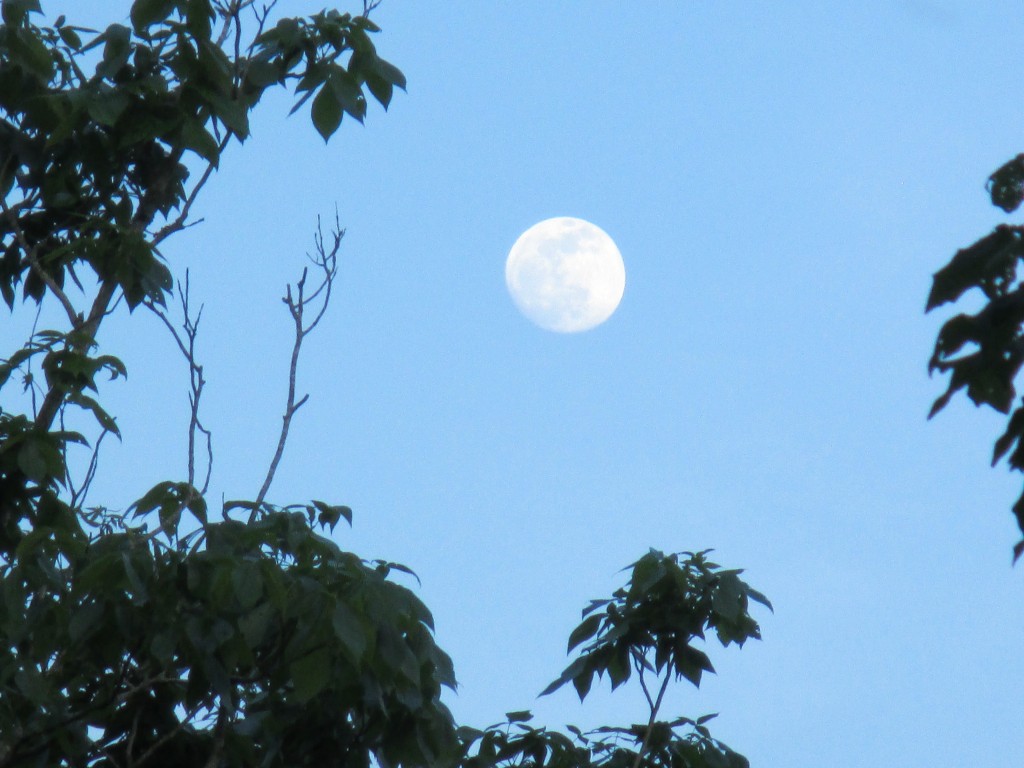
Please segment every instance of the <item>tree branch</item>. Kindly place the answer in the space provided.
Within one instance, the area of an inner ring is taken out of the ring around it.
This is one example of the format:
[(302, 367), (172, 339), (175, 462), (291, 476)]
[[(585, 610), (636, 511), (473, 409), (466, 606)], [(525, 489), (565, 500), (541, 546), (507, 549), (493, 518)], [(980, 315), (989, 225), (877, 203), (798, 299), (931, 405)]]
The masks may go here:
[(664, 696), (672, 676), (666, 671), (666, 675), (655, 702), (651, 709), (651, 713), (641, 746), (635, 757), (632, 768), (640, 768), (642, 759), (648, 747), (653, 727)]
[[(283, 453), (294, 414), (307, 402), (309, 396), (305, 395), (296, 402), (296, 377), (301, 347), (305, 338), (318, 324), (326, 312), (337, 271), (337, 254), (346, 230), (341, 228), (336, 210), (330, 246), (325, 243), (320, 217), (314, 238), (316, 251), (316, 256), (307, 255), (313, 263), (322, 273), (322, 282), (310, 296), (304, 295), (308, 269), (304, 269), (301, 277), (294, 287), (288, 285), (283, 300), (288, 308), (293, 320), (295, 335), (289, 368), (289, 383), (286, 404), (282, 420), (282, 427), (274, 455), (250, 516), (250, 522), (254, 521), (265, 499), (275, 475)], [(314, 319), (307, 326), (304, 322), (305, 311), (319, 297), (322, 303)]]
[(10, 222), (17, 240), (25, 254), (25, 257), (34, 273), (40, 278), (62, 306), (70, 321), (72, 328), (77, 330), (83, 321), (81, 314), (77, 312), (67, 295), (51, 276), (42, 267), (38, 260), (35, 248), (30, 246), (18, 221), (17, 217), (9, 206), (5, 198), (0, 198), (0, 206)]
[(203, 372), (203, 367), (197, 363), (195, 348), (203, 307), (201, 306), (194, 320), (191, 316), (190, 299), (190, 273), (186, 270), (184, 287), (179, 281), (178, 290), (183, 312), (182, 328), (185, 338), (180, 335), (165, 313), (150, 298), (144, 301), (145, 306), (159, 318), (170, 332), (189, 367), (190, 387), (189, 397), (190, 411), (187, 452), (187, 480), (190, 487), (195, 487), (196, 468), (196, 436), (198, 431), (205, 437), (207, 458), (206, 472), (202, 487), (198, 489), (200, 494), (205, 494), (208, 489), (212, 470), (213, 453), (212, 448), (212, 433), (203, 424), (199, 416), (200, 402), (206, 382)]

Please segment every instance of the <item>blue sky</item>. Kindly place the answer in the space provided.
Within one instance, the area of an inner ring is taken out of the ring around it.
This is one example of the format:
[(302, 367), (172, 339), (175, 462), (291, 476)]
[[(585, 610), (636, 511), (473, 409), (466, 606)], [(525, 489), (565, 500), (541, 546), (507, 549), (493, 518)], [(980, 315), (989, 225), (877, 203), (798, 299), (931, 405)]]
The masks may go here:
[[(209, 383), (203, 409), (216, 438), (212, 499), (255, 497), (273, 450), (285, 393), (291, 324), (279, 296), (303, 266), (317, 216), (338, 213), (347, 230), (335, 303), (306, 348), (298, 386), (312, 398), (299, 414), (270, 499), (282, 503), (318, 498), (354, 507), (355, 527), (334, 533), (342, 547), (413, 566), (463, 687), (450, 703), (460, 721), (480, 726), (527, 707), (550, 725), (626, 723), (645, 717), (639, 691), (596, 694), (581, 708), (570, 689), (538, 701), (535, 695), (563, 669), (565, 641), (587, 599), (605, 596), (621, 583), (620, 569), (653, 547), (668, 551), (710, 549), (774, 601), (776, 613), (760, 612), (765, 641), (711, 654), (719, 671), (698, 692), (679, 686), (666, 714), (721, 713), (713, 731), (758, 766), (1002, 765), (1022, 744), (1022, 567), (1009, 568), (1018, 480), (987, 464), (1000, 419), (958, 401), (931, 424), (924, 417), (942, 382), (927, 379), (926, 363), (941, 317), (922, 315), (932, 272), (1003, 219), (983, 193), (986, 175), (1024, 148), (1019, 52), (1024, 20), (1016, 2), (929, 0), (849, 3), (679, 2), (386, 2), (377, 10), (379, 51), (405, 71), (410, 88), (360, 126), (348, 121), (326, 147), (302, 113), (286, 119), (288, 99), (268, 97), (254, 119), (252, 141), (231, 150), (194, 210), (207, 221), (175, 238), (164, 250), (178, 276), (191, 269), (194, 301), (206, 302), (199, 349)], [(183, 475), (187, 369), (155, 318), (143, 316), (107, 327), (102, 350), (123, 356), (130, 376), (101, 390), (126, 437), (109, 446), (91, 501), (124, 508), (159, 479)], [(519, 315), (504, 289), (504, 259), (519, 233), (553, 215), (589, 219), (614, 237), (627, 267), (626, 295), (614, 317), (593, 331), (572, 336), (544, 332)], [(128, 2), (51, 0), (43, 9), (98, 26), (127, 17)], [(321, 6), (282, 0), (279, 11), (301, 15)]]

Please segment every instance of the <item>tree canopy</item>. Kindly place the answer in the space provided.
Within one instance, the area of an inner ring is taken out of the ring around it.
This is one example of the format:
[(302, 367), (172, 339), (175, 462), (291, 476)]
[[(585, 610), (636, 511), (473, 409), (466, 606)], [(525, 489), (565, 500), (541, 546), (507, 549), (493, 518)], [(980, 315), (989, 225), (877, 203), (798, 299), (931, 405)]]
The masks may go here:
[[(628, 585), (588, 606), (568, 645), (577, 656), (544, 694), (571, 683), (582, 700), (605, 677), (613, 689), (635, 679), (650, 707), (644, 723), (563, 732), (533, 725), (528, 711), (510, 711), (507, 722), (481, 729), (457, 725), (440, 697), (457, 686), (452, 660), (435, 644), (431, 611), (395, 575), (411, 573), (404, 565), (346, 553), (327, 535), (342, 518), (352, 523), (351, 508), (319, 500), (279, 506), (266, 500), (292, 419), (302, 405), (293, 385), (302, 343), (327, 309), (345, 230), (315, 231), (312, 264), (284, 294), (296, 331), (278, 450), (254, 499), (229, 500), (212, 510), (207, 498), (211, 455), (200, 407), (205, 380), (194, 350), (200, 315), (190, 306), (188, 277), (177, 283), (160, 245), (189, 224), (190, 210), (231, 143), (246, 142), (250, 114), (268, 89), (288, 87), (326, 141), (346, 118), (364, 121), (370, 99), (386, 107), (406, 77), (376, 51), (370, 2), (356, 15), (327, 10), (305, 18), (279, 18), (250, 0), (135, 0), (130, 24), (92, 31), (59, 19), (41, 27), (39, 0), (3, 0), (0, 30), (0, 292), (11, 313), (45, 303), (59, 308), (64, 327), (35, 331), (0, 364), (0, 386), (5, 396), (0, 421), (0, 766), (456, 766), (741, 767), (748, 761), (712, 736), (706, 724), (714, 716), (659, 718), (666, 689), (674, 679), (697, 684), (713, 667), (703, 641), (712, 634), (723, 647), (761, 637), (749, 603), (770, 604), (734, 571), (711, 562), (707, 552), (666, 554), (653, 549), (631, 565)], [(180, 476), (157, 483), (125, 511), (84, 504), (105, 436), (119, 437), (118, 419), (101, 405), (102, 378), (124, 378), (125, 364), (98, 345), (105, 317), (124, 310), (155, 313), (174, 337), (190, 375), (187, 465)]]

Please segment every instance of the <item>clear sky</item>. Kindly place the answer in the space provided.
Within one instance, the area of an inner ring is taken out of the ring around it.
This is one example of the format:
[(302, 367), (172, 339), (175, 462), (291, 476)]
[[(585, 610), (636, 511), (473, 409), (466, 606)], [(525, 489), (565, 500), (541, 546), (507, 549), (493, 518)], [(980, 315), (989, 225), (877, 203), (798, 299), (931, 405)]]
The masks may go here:
[[(302, 268), (317, 216), (339, 214), (347, 229), (336, 301), (306, 348), (298, 385), (312, 396), (297, 418), (270, 500), (281, 503), (319, 498), (354, 507), (355, 527), (334, 532), (339, 545), (414, 567), (463, 687), (450, 703), (461, 722), (482, 726), (525, 707), (549, 724), (627, 724), (645, 716), (638, 691), (596, 696), (581, 708), (570, 689), (535, 700), (565, 664), (565, 641), (587, 600), (608, 595), (624, 578), (616, 572), (652, 547), (672, 551), (710, 548), (774, 601), (776, 613), (760, 612), (765, 641), (710, 654), (719, 671), (698, 692), (679, 686), (665, 714), (721, 713), (713, 732), (759, 766), (1005, 765), (1022, 751), (1024, 565), (1010, 569), (1018, 479), (987, 465), (1000, 419), (958, 401), (930, 424), (924, 417), (943, 384), (926, 376), (926, 363), (942, 316), (922, 315), (932, 272), (1003, 219), (984, 194), (986, 175), (1024, 148), (1024, 93), (1019, 64), (1024, 18), (1017, 2), (950, 0), (840, 2), (387, 1), (376, 13), (379, 51), (404, 70), (410, 85), (387, 112), (372, 107), (365, 128), (347, 120), (327, 147), (302, 113), (286, 119), (288, 100), (268, 98), (257, 113), (250, 143), (231, 150), (194, 210), (207, 221), (169, 242), (165, 252), (179, 277), (191, 268), (194, 301), (205, 301), (199, 350), (209, 383), (203, 412), (216, 437), (211, 499), (255, 497), (275, 443), (285, 393), (291, 322), (279, 297)], [(160, 479), (183, 476), (187, 369), (156, 320), (146, 316), (107, 327), (102, 350), (125, 358), (130, 377), (100, 390), (125, 432), (122, 446), (110, 444), (91, 501), (123, 508)], [(503, 261), (519, 234), (553, 215), (587, 218), (613, 237), (626, 261), (626, 293), (616, 315), (593, 331), (572, 335), (544, 332), (519, 315), (505, 290)], [(43, 0), (44, 10), (98, 26), (127, 17), (128, 0)], [(321, 5), (282, 0), (279, 11), (301, 15)]]

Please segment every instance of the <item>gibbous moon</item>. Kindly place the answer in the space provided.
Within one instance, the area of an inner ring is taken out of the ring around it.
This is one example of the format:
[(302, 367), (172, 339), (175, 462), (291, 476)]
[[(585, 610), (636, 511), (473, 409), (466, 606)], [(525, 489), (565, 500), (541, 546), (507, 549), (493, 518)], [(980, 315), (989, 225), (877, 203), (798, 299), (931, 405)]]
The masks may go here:
[(621, 255), (613, 240), (600, 228), (584, 220), (568, 217), (546, 219), (531, 227), (518, 238), (509, 253), (505, 269), (506, 283), (510, 294), (518, 309), (530, 320), (545, 330), (567, 333), (589, 330), (604, 322), (614, 313), (623, 296), (625, 284), (625, 269)]

